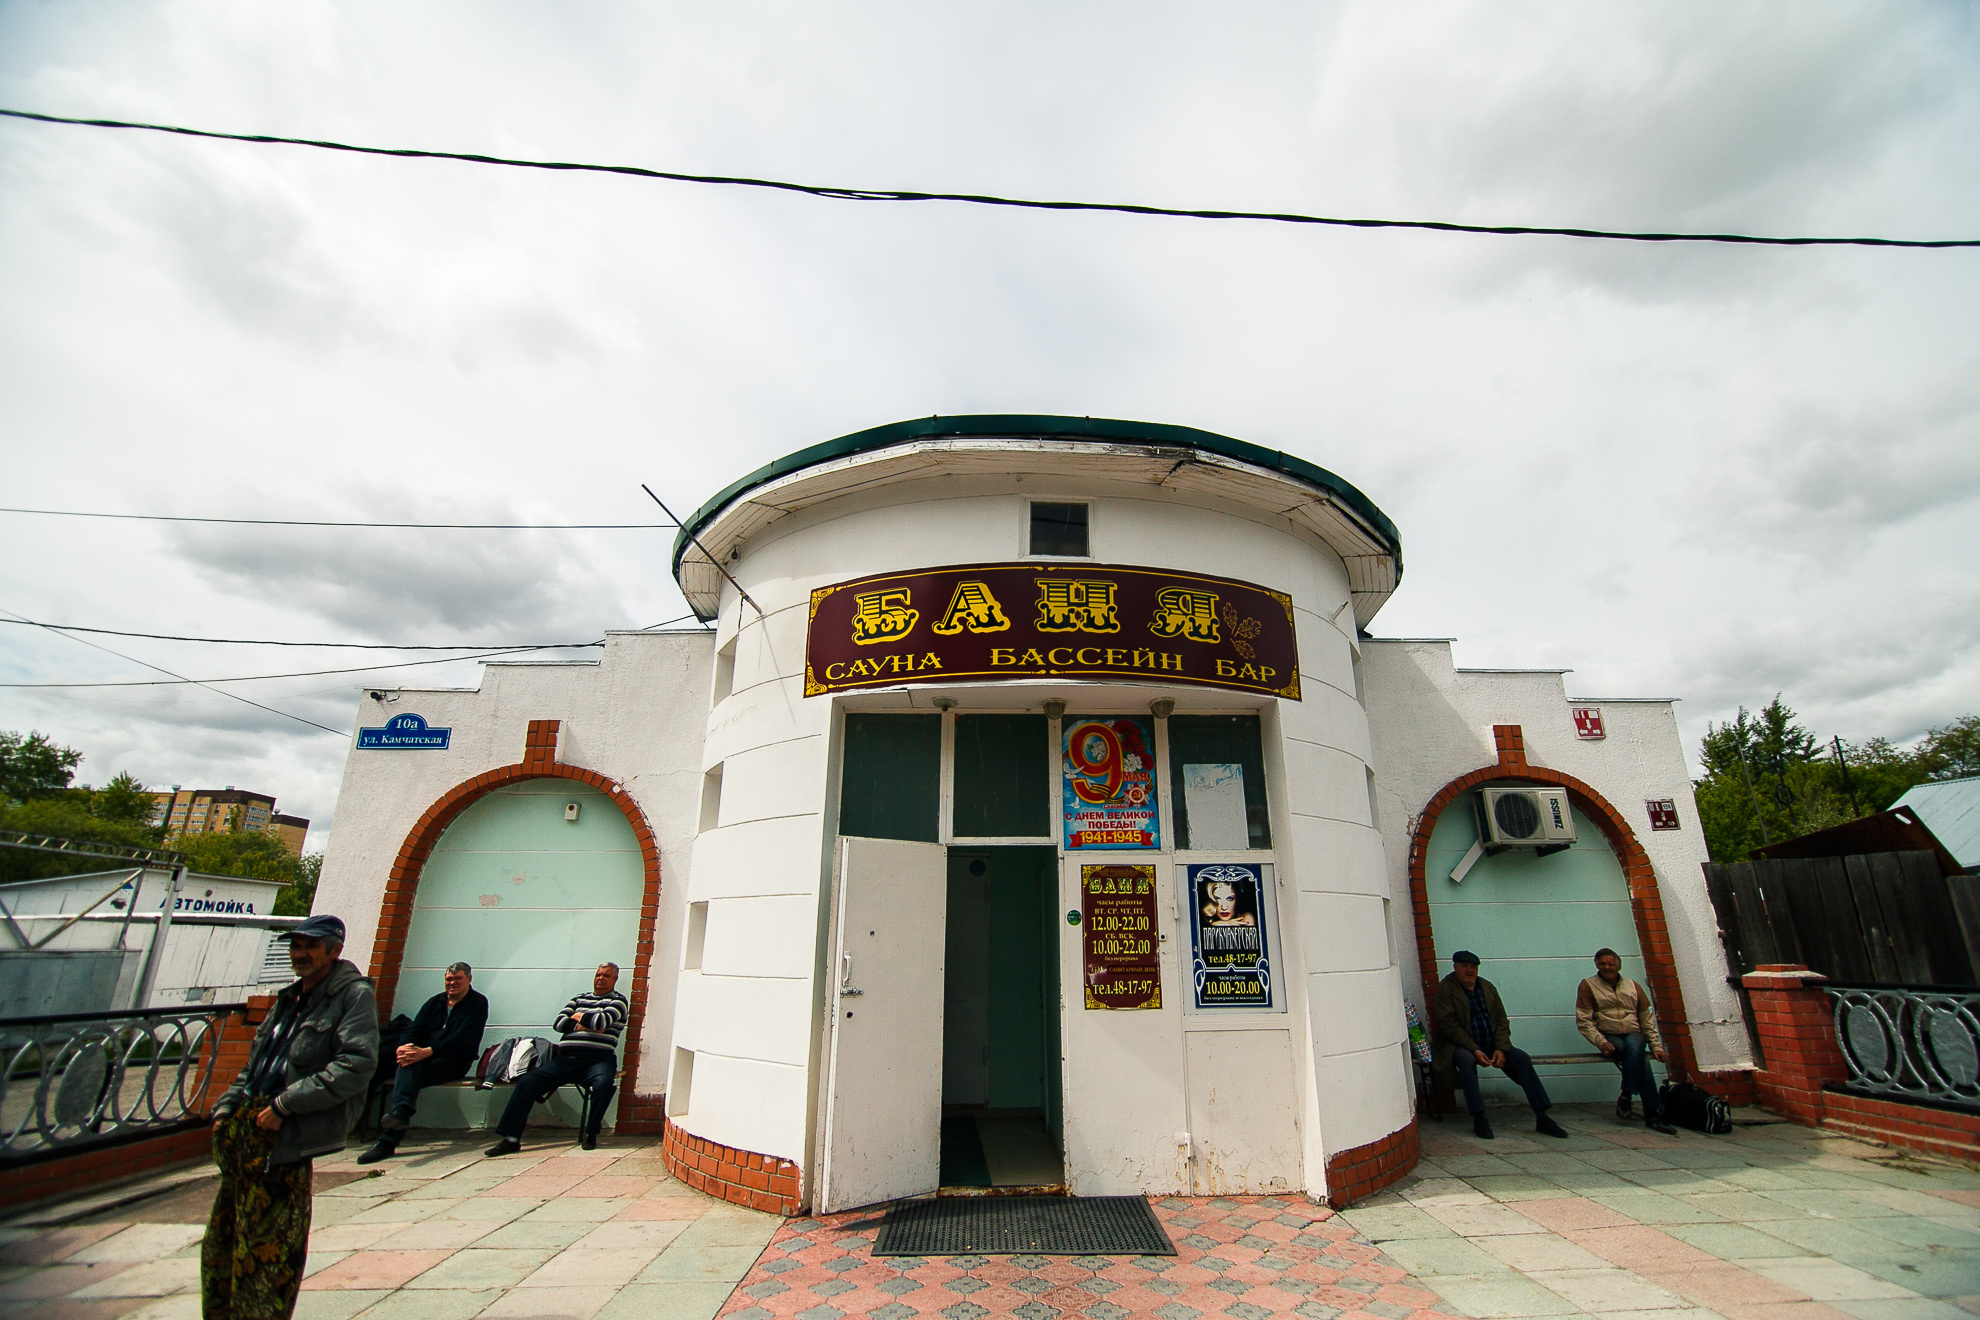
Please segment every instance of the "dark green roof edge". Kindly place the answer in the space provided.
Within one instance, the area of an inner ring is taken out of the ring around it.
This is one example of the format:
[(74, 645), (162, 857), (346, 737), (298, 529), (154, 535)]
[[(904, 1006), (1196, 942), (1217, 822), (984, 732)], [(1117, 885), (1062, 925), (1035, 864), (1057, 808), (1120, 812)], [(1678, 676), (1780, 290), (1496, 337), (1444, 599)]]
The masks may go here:
[(1184, 426), (1110, 419), (1053, 416), (988, 414), (917, 418), (852, 433), (802, 449), (755, 470), (727, 487), (701, 506), (676, 536), (671, 561), (676, 579), (689, 540), (724, 508), (753, 489), (805, 468), (918, 440), (951, 437), (1028, 437), (1199, 449), (1280, 473), (1332, 495), (1359, 515), (1385, 540), (1395, 560), (1398, 580), (1402, 572), (1400, 534), (1394, 523), (1361, 491), (1337, 475), (1293, 455), (1215, 433)]

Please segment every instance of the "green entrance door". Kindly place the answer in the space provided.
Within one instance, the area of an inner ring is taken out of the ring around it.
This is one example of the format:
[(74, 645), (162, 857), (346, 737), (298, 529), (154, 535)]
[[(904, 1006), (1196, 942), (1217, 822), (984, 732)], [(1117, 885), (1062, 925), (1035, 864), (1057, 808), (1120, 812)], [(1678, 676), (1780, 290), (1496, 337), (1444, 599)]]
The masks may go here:
[(1040, 847), (951, 847), (948, 852), (948, 902), (945, 941), (942, 1183), (949, 1187), (1044, 1186), (1062, 1183), (1059, 1006), (1054, 850)]
[[(1433, 832), (1424, 866), (1439, 977), (1450, 974), (1450, 953), (1467, 948), (1481, 957), (1480, 975), (1499, 988), (1516, 1045), (1533, 1055), (1586, 1055), (1569, 1064), (1542, 1066), (1539, 1071), (1552, 1099), (1562, 1103), (1612, 1101), (1619, 1091), (1619, 1070), (1601, 1060), (1573, 1023), (1578, 982), (1594, 973), (1593, 954), (1600, 947), (1614, 948), (1624, 959), (1624, 974), (1647, 985), (1624, 873), (1601, 828), (1577, 809), (1574, 814), (1577, 842), (1565, 851), (1541, 858), (1520, 850), (1482, 858), (1457, 885), (1449, 875), (1478, 837), (1470, 796), (1444, 810)], [(1486, 1069), (1481, 1073), (1487, 1104), (1525, 1104), (1522, 1092), (1501, 1072)]]

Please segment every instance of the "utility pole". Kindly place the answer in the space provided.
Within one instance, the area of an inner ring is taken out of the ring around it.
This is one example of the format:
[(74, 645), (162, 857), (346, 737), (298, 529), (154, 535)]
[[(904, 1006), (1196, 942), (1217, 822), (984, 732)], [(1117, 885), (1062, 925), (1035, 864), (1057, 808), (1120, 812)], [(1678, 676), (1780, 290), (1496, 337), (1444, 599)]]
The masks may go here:
[(1833, 749), (1841, 771), (1844, 786), (1851, 803), (1852, 810), (1859, 819), (1864, 815), (1856, 796), (1839, 734), (1832, 739)]

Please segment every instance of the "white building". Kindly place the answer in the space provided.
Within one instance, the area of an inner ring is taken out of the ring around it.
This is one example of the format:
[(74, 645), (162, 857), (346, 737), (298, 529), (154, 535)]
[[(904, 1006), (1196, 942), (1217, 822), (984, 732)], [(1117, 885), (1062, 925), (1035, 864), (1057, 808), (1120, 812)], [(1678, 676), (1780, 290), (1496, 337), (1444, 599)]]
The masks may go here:
[[(478, 690), (397, 690), (364, 700), (316, 908), (343, 916), (393, 1012), (415, 1012), (449, 961), (467, 959), (491, 1002), (490, 1035), (538, 1033), (599, 961), (619, 962), (634, 1004), (617, 1125), (667, 1134), (667, 1156), (697, 1186), (767, 1208), (832, 1210), (960, 1186), (1057, 1186), (1076, 1194), (1295, 1190), (1341, 1200), (1399, 1176), (1415, 1160), (1415, 1091), (1405, 1027), (1455, 947), (1475, 948), (1507, 1000), (1517, 1042), (1536, 1055), (1589, 1055), (1571, 1024), (1573, 990), (1596, 946), (1615, 946), (1656, 995), (1675, 1065), (1696, 1076), (1750, 1068), (1698, 865), (1705, 859), (1670, 701), (1569, 700), (1558, 674), (1457, 671), (1446, 642), (1376, 641), (1365, 632), (1401, 577), (1400, 533), (1359, 490), (1294, 457), (1189, 428), (1050, 417), (962, 417), (903, 422), (808, 448), (744, 478), (702, 506), (676, 544), (676, 576), (713, 631), (613, 634), (596, 664), (491, 664)], [(1558, 826), (1459, 869), (1479, 830), (1477, 788), (1488, 783), (1563, 809)], [(1616, 1073), (1576, 1057), (1543, 1070), (1560, 1100), (1612, 1097)]]

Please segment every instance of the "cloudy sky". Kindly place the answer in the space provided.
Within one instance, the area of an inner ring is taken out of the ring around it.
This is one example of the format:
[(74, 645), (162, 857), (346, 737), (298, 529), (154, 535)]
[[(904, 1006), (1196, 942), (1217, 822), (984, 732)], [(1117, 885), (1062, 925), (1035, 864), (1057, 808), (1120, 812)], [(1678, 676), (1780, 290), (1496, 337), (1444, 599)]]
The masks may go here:
[[(650, 522), (642, 480), (682, 509), (763, 462), (824, 438), (919, 414), (1006, 411), (1108, 416), (1193, 425), (1297, 453), (1356, 482), (1401, 525), (1408, 571), (1376, 634), (1458, 637), (1461, 665), (1568, 667), (1574, 694), (1681, 696), (1685, 734), (1781, 691), (1819, 733), (1907, 738), (1980, 706), (1980, 252), (1699, 248), (881, 205), (0, 121), (0, 459), (6, 505), (187, 515), (415, 521)], [(1923, 237), (1980, 237), (1980, 16), (1958, 3), (1054, 5), (109, 3), (0, 1), (0, 106), (68, 115), (851, 185), (1542, 225)], [(206, 636), (417, 643), (575, 641), (684, 614), (660, 533), (331, 531), (0, 517), (0, 608), (39, 621)], [(88, 753), (79, 779), (254, 786), (329, 827), (345, 742), (198, 688), (0, 689), (0, 729), (40, 729)], [(31, 628), (0, 624), (0, 679), (14, 683), (157, 678), (137, 664)], [(97, 639), (131, 656), (199, 678), (338, 668), (354, 653)], [(360, 675), (235, 684), (231, 690), (335, 729), (350, 728)], [(401, 671), (392, 682), (473, 683), (474, 664)]]

